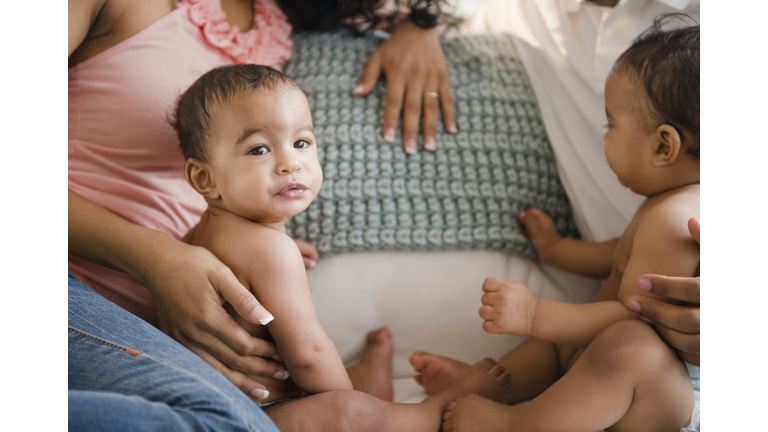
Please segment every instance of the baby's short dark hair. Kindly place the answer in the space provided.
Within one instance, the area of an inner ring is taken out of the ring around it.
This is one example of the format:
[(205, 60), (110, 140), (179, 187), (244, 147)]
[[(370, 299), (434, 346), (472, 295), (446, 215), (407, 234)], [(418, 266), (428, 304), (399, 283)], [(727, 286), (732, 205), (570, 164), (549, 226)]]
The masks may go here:
[(215, 68), (207, 72), (197, 79), (178, 99), (170, 122), (177, 133), (185, 159), (192, 158), (205, 160), (206, 156), (208, 132), (211, 121), (211, 112), (213, 107), (226, 102), (236, 95), (255, 90), (274, 90), (286, 87), (299, 88), (298, 84), (291, 78), (279, 71), (268, 66), (249, 64), (232, 64)]
[[(647, 129), (654, 129), (662, 124), (670, 124), (680, 133), (686, 151), (698, 159), (699, 155), (700, 73), (700, 28), (698, 24), (691, 25), (688, 16), (680, 14), (668, 14), (656, 18), (652, 27), (636, 38), (632, 45), (621, 55), (614, 66), (614, 71), (629, 71), (632, 79), (644, 90), (650, 105), (642, 103)], [(685, 26), (664, 30), (676, 21)]]

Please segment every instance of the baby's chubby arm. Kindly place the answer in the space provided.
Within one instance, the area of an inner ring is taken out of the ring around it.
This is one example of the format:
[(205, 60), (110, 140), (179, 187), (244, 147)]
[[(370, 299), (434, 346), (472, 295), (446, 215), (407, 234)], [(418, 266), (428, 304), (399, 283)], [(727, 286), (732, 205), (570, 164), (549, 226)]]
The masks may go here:
[(565, 238), (560, 235), (552, 219), (540, 209), (533, 207), (519, 213), (518, 218), (523, 228), (525, 234), (536, 250), (540, 261), (581, 275), (597, 278), (607, 278), (611, 271), (614, 252), (619, 240), (618, 238), (598, 243)]
[(586, 347), (603, 330), (613, 323), (632, 317), (632, 313), (617, 301), (582, 304), (573, 304), (536, 298), (523, 283), (487, 278), (483, 285), (482, 305), (479, 316), (484, 319), (483, 328), (487, 333), (496, 334), (528, 335), (547, 341), (575, 346)]
[(309, 291), (302, 255), (297, 246), (289, 237), (276, 231), (267, 229), (262, 231), (259, 241), (253, 243), (256, 250), (249, 269), (249, 282), (255, 294), (274, 316), (274, 320), (266, 325), (269, 331), (292, 379), (300, 388), (308, 393), (314, 393), (342, 389), (352, 389), (351, 383), (336, 348), (319, 323)]
[(641, 276), (649, 274), (658, 274), (670, 277), (693, 277), (699, 264), (699, 245), (688, 233), (688, 220), (693, 212), (698, 218), (698, 200), (694, 206), (685, 206), (686, 203), (664, 202), (648, 210), (639, 224), (634, 236), (630, 257), (621, 280), (618, 296), (618, 300), (624, 304), (629, 296), (641, 296), (668, 303), (674, 302), (669, 298), (640, 289), (638, 281)]
[(543, 340), (577, 346), (586, 346), (601, 332), (610, 325), (624, 319), (637, 319), (638, 315), (626, 308), (622, 302), (632, 295), (639, 295), (665, 301), (669, 300), (640, 289), (636, 282), (643, 274), (663, 274), (671, 276), (693, 276), (699, 261), (698, 244), (688, 236), (686, 220), (691, 210), (684, 206), (663, 204), (648, 210), (640, 222), (634, 236), (630, 257), (621, 279), (617, 300), (604, 301), (587, 304), (572, 304), (536, 298), (524, 284), (490, 278), (483, 285), (484, 294), (482, 298), (483, 306), (480, 310), (480, 315), (485, 321), (483, 328), (490, 333), (529, 335)]

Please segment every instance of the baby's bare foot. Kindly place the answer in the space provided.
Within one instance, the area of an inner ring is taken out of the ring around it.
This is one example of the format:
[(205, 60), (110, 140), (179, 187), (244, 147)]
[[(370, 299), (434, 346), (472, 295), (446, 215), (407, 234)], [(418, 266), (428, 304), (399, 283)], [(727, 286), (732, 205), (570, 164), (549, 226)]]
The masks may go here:
[(512, 407), (500, 404), (476, 395), (467, 395), (449, 403), (446, 408), (442, 418), (442, 432), (486, 432), (507, 431), (514, 422), (511, 413)]
[(391, 339), (391, 333), (386, 327), (378, 330), (374, 330), (368, 333), (366, 350), (360, 363), (347, 369), (354, 389), (367, 393), (385, 401), (393, 401), (392, 372), (392, 365), (393, 345)]
[(548, 251), (560, 241), (561, 237), (552, 219), (546, 214), (538, 208), (533, 207), (519, 213), (518, 218), (523, 228), (524, 233), (534, 247), (542, 262), (546, 262)]
[(410, 358), (410, 362), (418, 374), (414, 378), (417, 383), (423, 387), (427, 394), (433, 395), (443, 391), (459, 378), (464, 373), (471, 367), (464, 363), (448, 358), (430, 354), (420, 351), (416, 351)]
[(511, 395), (511, 379), (509, 374), (505, 368), (492, 359), (486, 358), (471, 366), (455, 381), (445, 390), (438, 395), (447, 398), (446, 402), (453, 400), (461, 396), (471, 394), (475, 394), (494, 401), (505, 402), (509, 400)]

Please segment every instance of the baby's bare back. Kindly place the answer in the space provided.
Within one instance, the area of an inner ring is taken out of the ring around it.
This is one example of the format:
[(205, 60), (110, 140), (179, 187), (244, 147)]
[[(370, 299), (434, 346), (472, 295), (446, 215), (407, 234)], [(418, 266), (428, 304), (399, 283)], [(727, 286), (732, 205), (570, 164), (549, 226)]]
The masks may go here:
[(699, 262), (699, 245), (690, 237), (687, 227), (688, 220), (693, 217), (700, 218), (700, 188), (699, 183), (678, 188), (646, 199), (637, 211), (615, 248), (611, 273), (597, 294), (595, 301), (622, 300), (630, 295), (637, 294), (653, 296), (638, 289), (637, 280), (642, 274), (662, 274), (670, 276), (694, 276)]

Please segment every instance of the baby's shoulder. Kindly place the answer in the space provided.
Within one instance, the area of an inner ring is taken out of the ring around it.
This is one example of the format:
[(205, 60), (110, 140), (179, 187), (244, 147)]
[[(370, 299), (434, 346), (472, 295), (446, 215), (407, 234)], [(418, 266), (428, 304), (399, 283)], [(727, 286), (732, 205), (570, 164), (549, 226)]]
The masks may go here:
[(275, 229), (241, 218), (227, 218), (216, 221), (215, 237), (210, 244), (211, 251), (216, 255), (238, 275), (257, 274), (261, 272), (284, 268), (285, 264), (303, 263), (300, 252), (294, 241), (287, 235)]
[(700, 219), (700, 203), (699, 184), (683, 187), (647, 200), (638, 212), (637, 230), (635, 234), (653, 238), (665, 238), (670, 239), (682, 237), (690, 238), (687, 226), (689, 218)]

